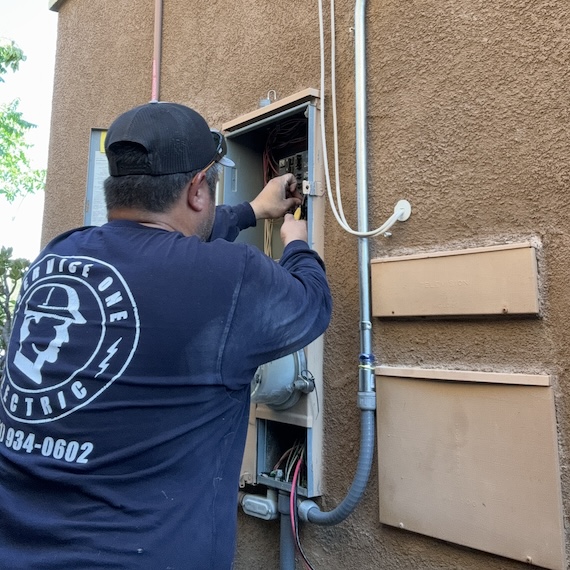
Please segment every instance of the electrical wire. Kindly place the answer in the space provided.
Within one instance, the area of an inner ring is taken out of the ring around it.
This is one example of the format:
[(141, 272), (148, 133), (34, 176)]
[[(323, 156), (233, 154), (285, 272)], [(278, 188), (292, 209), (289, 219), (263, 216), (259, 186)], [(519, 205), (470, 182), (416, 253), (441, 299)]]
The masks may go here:
[(264, 252), (268, 257), (272, 257), (273, 255), (272, 247), (273, 243), (273, 232), (274, 220), (265, 219), (264, 222)]
[(286, 457), (288, 457), (292, 451), (293, 448), (290, 448), (284, 452), (280, 458), (274, 466), (272, 470), (272, 471), (276, 471), (280, 466)]
[(335, 176), (336, 198), (337, 205), (333, 196), (329, 169), (324, 116), (325, 116), (325, 62), (323, 0), (318, 0), (320, 53), (320, 99), (322, 119), (320, 123), (321, 128), (323, 159), (325, 170), (325, 178), (327, 193), (332, 211), (339, 225), (347, 232), (358, 237), (372, 237), (386, 232), (398, 219), (402, 215), (400, 211), (395, 212), (380, 226), (374, 230), (368, 231), (358, 231), (351, 228), (344, 213), (340, 188), (340, 176), (338, 142), (338, 126), (336, 96), (336, 50), (335, 13), (334, 0), (330, 0), (331, 60), (331, 89), (334, 147)]
[(301, 545), (299, 533), (298, 515), (296, 506), (297, 500), (297, 487), (300, 475), (301, 467), (303, 463), (303, 456), (301, 456), (296, 463), (295, 470), (293, 476), (290, 498), (290, 516), (292, 528), (292, 532), (295, 539), (295, 543), (298, 551), (302, 558), (307, 570), (315, 570), (305, 554)]
[[(267, 143), (263, 155), (264, 187), (268, 182), (268, 181), (278, 173), (278, 168), (273, 158), (268, 144)], [(267, 256), (272, 257), (273, 220), (266, 219), (264, 222), (264, 240), (263, 251)]]
[(287, 482), (291, 480), (292, 474), (296, 465), (298, 461), (302, 459), (305, 453), (305, 446), (297, 442), (296, 442), (289, 455), (287, 461), (285, 471), (285, 476), (284, 480)]
[[(293, 118), (278, 124), (269, 132), (262, 158), (263, 162), (264, 186), (274, 177), (279, 175), (279, 164), (275, 156), (276, 151), (294, 145), (301, 143), (306, 141), (307, 137), (303, 130), (306, 128), (306, 120)], [(264, 234), (263, 251), (268, 257), (273, 257), (273, 244), (274, 220), (264, 220)]]
[[(305, 453), (305, 445), (297, 440), (293, 446), (285, 451), (278, 460), (273, 467), (270, 474), (277, 476), (277, 471), (280, 470), (282, 471), (281, 477), (284, 482), (291, 482), (295, 467), (298, 461), (304, 457)], [(282, 465), (285, 461), (285, 466), (281, 469)]]

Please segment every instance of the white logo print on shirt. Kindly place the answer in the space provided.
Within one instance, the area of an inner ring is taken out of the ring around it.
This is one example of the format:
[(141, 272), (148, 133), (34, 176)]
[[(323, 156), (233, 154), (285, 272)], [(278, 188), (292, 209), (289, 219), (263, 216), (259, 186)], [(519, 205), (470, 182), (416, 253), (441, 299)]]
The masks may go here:
[(0, 390), (0, 399), (8, 415), (18, 421), (28, 423), (42, 423), (56, 420), (86, 405), (108, 388), (124, 371), (132, 358), (139, 339), (139, 321), (137, 307), (131, 292), (121, 274), (111, 265), (93, 258), (48, 255), (29, 268), (22, 286), (11, 342), (7, 356), (7, 366)]

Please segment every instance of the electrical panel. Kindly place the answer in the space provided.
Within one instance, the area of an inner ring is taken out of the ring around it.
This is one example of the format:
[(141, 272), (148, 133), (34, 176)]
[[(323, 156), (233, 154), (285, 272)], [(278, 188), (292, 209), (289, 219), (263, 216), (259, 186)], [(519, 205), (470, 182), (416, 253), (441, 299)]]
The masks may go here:
[[(297, 353), (259, 367), (252, 384), (252, 399), (249, 428), (240, 481), (240, 487), (265, 489), (269, 488), (290, 491), (294, 465), (303, 456), (303, 467), (297, 489), (299, 496), (314, 497), (322, 494), (323, 375), (323, 341), (322, 336)], [(224, 168), (218, 191), (218, 201), (232, 205), (251, 201), (271, 178), (291, 172), (297, 180), (297, 187), (302, 194), (301, 218), (307, 221), (309, 245), (323, 257), (324, 189), (322, 155), (320, 147), (320, 116), (318, 106), (318, 92), (311, 88), (276, 102), (221, 125), (227, 141), (228, 155), (235, 163), (235, 168)], [(255, 246), (277, 261), (283, 252), (280, 236), (281, 221), (275, 220), (259, 224), (240, 233), (238, 240)]]
[[(302, 193), (304, 185), (307, 186), (309, 177), (308, 168), (308, 151), (303, 151), (292, 155), (279, 159), (279, 164), (278, 173), (281, 175), (290, 173), (294, 175), (297, 181), (297, 187)], [(303, 201), (301, 208), (301, 219), (306, 219), (307, 213), (306, 201)]]

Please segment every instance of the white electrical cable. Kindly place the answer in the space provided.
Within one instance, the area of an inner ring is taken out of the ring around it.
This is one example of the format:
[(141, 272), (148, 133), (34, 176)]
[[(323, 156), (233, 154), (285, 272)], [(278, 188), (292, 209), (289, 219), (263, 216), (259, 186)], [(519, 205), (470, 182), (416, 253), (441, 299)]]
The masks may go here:
[(325, 169), (325, 178), (327, 193), (333, 214), (341, 227), (349, 233), (358, 237), (372, 237), (385, 232), (404, 215), (405, 209), (397, 207), (393, 215), (380, 226), (374, 230), (364, 232), (353, 230), (347, 222), (343, 209), (340, 188), (340, 174), (338, 144), (338, 129), (336, 95), (336, 76), (335, 72), (336, 62), (336, 48), (334, 0), (330, 0), (331, 36), (331, 91), (334, 141), (335, 180), (336, 192), (336, 199), (338, 203), (338, 210), (333, 195), (331, 185), (326, 138), (325, 118), (325, 60), (323, 7), (322, 0), (318, 0), (319, 16), (320, 60), (320, 71), (321, 75), (320, 84), (321, 119), (321, 131), (323, 151), (323, 158)]
[[(342, 199), (340, 191), (340, 168), (339, 159), (338, 136), (337, 102), (336, 93), (336, 38), (335, 15), (335, 5), (334, 0), (330, 0), (330, 20), (331, 42), (331, 96), (333, 124), (333, 132), (335, 175), (336, 197), (340, 216), (343, 221), (345, 226), (350, 227), (345, 216), (342, 204)], [(322, 54), (323, 60), (325, 56), (323, 48)]]

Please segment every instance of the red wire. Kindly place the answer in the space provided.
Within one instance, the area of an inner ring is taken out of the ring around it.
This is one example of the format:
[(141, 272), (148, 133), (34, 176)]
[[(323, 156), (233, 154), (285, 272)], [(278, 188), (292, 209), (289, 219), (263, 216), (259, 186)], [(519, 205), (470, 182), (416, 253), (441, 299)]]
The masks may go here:
[(301, 466), (303, 461), (301, 457), (298, 461), (294, 471), (291, 488), (290, 501), (290, 514), (293, 536), (296, 536), (295, 515), (296, 510), (295, 501), (297, 482)]
[(296, 546), (303, 560), (306, 570), (314, 570), (306, 556), (301, 546), (298, 531), (296, 524), (297, 517), (296, 504), (296, 492), (300, 471), (303, 461), (302, 456), (298, 461), (294, 471), (290, 497), (290, 515), (293, 535), (295, 539)]

